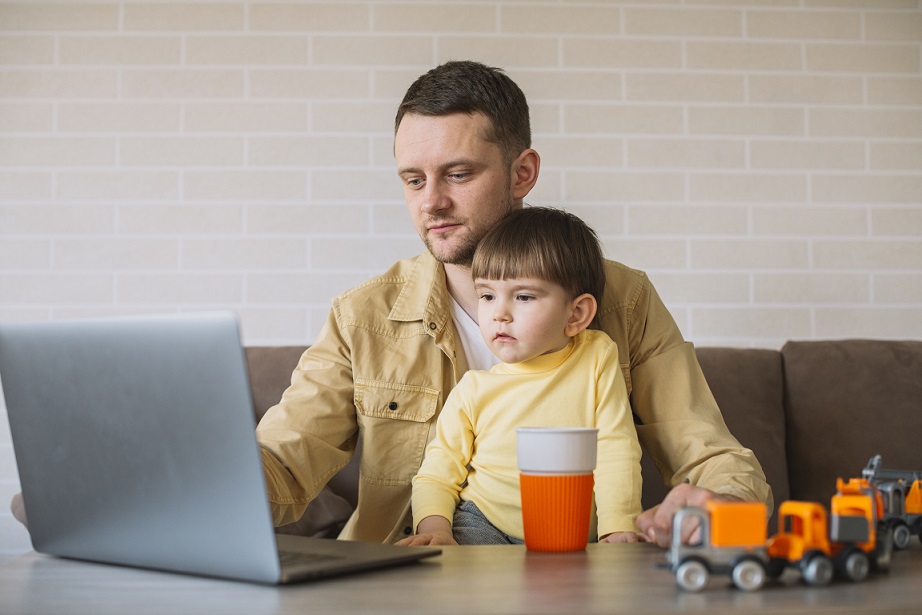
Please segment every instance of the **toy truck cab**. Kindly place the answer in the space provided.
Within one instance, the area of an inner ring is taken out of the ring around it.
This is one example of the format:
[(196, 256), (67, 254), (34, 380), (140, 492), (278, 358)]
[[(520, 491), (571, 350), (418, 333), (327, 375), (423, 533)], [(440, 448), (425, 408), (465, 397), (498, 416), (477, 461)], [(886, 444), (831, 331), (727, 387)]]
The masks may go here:
[(803, 580), (809, 585), (826, 585), (836, 575), (852, 581), (863, 581), (871, 569), (883, 571), (889, 568), (891, 540), (880, 520), (883, 508), (883, 501), (878, 490), (863, 479), (852, 479), (846, 482), (839, 479), (836, 494), (831, 498), (829, 518), (822, 505), (812, 502), (786, 501), (779, 508), (779, 532), (768, 541), (768, 576), (779, 576), (785, 567), (793, 567), (800, 570)]
[(838, 547), (839, 557), (842, 561), (849, 555), (850, 551), (859, 550), (867, 556), (871, 569), (880, 572), (889, 571), (891, 555), (894, 544), (892, 526), (885, 521), (886, 515), (884, 497), (880, 490), (866, 479), (851, 478), (847, 481), (837, 480), (837, 494), (831, 499), (831, 512), (836, 522), (831, 529), (831, 538)]
[[(683, 589), (689, 591), (700, 591), (706, 586), (711, 574), (729, 574), (734, 585), (740, 589), (750, 591), (759, 589), (765, 582), (768, 558), (765, 548), (767, 509), (763, 503), (739, 502), (708, 502), (705, 508), (687, 507), (680, 510), (674, 517), (672, 529), (672, 545), (666, 556), (667, 564), (676, 577), (677, 584)], [(682, 542), (682, 531), (689, 522), (697, 524), (701, 539), (692, 544)]]
[(782, 503), (778, 511), (779, 532), (768, 541), (767, 549), (769, 557), (768, 574), (773, 577), (780, 576), (786, 566), (799, 567), (803, 580), (810, 585), (824, 585), (830, 582), (834, 572), (832, 562), (830, 558), (831, 552), (827, 531), (827, 517), (825, 509), (819, 503), (790, 500)]

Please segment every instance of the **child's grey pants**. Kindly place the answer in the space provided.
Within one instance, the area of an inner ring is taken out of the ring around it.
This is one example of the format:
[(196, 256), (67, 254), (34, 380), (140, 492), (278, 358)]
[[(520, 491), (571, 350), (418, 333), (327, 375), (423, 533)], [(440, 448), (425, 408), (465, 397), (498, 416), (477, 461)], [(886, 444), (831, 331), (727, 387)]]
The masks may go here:
[(524, 541), (507, 535), (494, 526), (483, 514), (472, 501), (464, 501), (456, 510), (453, 517), (453, 536), (459, 545), (513, 544), (524, 544)]

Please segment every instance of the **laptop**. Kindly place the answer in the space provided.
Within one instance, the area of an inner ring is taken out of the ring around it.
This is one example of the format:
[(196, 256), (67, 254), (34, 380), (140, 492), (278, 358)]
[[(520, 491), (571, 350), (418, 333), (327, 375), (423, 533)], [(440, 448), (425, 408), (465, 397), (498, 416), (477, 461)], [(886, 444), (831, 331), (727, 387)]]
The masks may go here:
[(231, 312), (144, 317), (0, 324), (0, 371), (25, 506), (34, 550), (59, 557), (272, 584), (304, 581), (412, 562), (441, 553), (437, 547), (409, 547), (274, 534), (255, 432), (255, 420), (238, 322)]

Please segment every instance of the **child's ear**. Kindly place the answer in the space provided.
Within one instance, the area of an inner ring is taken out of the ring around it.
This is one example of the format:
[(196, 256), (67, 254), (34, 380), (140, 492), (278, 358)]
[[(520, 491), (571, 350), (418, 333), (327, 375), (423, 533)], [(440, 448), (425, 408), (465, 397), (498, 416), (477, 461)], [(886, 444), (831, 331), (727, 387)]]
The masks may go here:
[(585, 293), (572, 300), (571, 305), (571, 314), (565, 328), (565, 335), (568, 337), (573, 337), (588, 327), (595, 317), (597, 310), (597, 301), (590, 293)]

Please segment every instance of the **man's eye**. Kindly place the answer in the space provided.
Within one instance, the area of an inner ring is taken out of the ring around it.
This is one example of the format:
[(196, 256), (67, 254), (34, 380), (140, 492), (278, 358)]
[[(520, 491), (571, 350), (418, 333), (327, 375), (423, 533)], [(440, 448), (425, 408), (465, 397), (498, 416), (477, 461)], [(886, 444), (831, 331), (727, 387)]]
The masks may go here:
[(458, 181), (462, 181), (467, 178), (469, 174), (460, 172), (458, 173), (453, 173), (449, 174), (449, 177), (453, 180)]
[(414, 188), (418, 188), (423, 184), (423, 180), (419, 178), (410, 178), (405, 180), (405, 184), (409, 187)]

